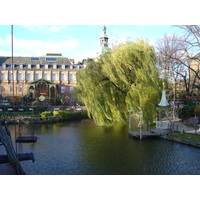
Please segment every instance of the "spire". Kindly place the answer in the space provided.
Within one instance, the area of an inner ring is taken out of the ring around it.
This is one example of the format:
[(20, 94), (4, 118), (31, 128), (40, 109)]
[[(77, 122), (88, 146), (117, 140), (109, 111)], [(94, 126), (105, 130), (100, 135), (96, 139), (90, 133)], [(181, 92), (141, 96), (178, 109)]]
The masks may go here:
[(166, 97), (166, 91), (164, 90), (162, 91), (162, 95), (161, 102), (157, 105), (163, 107), (169, 106), (169, 104)]
[(110, 48), (108, 46), (108, 39), (109, 39), (106, 32), (107, 29), (105, 25), (102, 27), (102, 33), (99, 39), (100, 41), (100, 48), (98, 50), (97, 55), (98, 57), (109, 52), (110, 50)]
[(105, 24), (102, 29), (103, 29), (103, 32), (105, 36), (106, 34), (106, 29)]
[(102, 32), (103, 31), (101, 36), (100, 39), (100, 46), (103, 47), (108, 47), (108, 39), (109, 39), (107, 35), (106, 34), (106, 28), (105, 24), (102, 28)]

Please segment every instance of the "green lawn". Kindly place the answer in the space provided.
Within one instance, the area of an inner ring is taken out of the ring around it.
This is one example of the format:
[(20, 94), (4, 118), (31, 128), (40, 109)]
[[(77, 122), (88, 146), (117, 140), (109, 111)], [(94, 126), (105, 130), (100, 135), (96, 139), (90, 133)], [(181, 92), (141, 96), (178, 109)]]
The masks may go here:
[(171, 133), (167, 135), (170, 136), (183, 139), (189, 141), (191, 141), (200, 142), (200, 135), (185, 133)]

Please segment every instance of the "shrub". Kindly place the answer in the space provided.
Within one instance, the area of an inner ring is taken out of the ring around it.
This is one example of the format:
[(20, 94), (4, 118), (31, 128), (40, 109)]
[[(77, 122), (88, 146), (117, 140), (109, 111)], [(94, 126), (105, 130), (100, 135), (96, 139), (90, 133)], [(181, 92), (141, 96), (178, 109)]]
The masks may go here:
[(200, 104), (199, 104), (195, 107), (194, 112), (194, 114), (198, 117), (200, 117)]
[(67, 111), (53, 111), (53, 115), (59, 117), (60, 117), (71, 120), (81, 119), (85, 119), (89, 117), (88, 116), (86, 111), (75, 112)]
[(69, 113), (69, 111), (64, 111), (60, 110), (62, 111), (53, 111), (53, 115), (59, 117), (66, 117)]
[(50, 111), (46, 111), (41, 113), (41, 118), (47, 120), (49, 116), (52, 116), (52, 112)]
[(178, 111), (178, 117), (182, 119), (188, 119), (195, 116), (194, 112), (196, 105), (192, 103), (189, 104), (185, 106), (181, 109)]

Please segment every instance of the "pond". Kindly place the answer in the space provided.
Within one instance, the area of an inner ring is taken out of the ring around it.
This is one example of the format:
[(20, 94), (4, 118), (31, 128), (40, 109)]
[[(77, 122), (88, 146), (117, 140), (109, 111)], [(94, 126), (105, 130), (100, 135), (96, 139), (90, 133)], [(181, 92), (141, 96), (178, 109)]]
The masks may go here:
[[(36, 160), (33, 164), (32, 161), (23, 161), (21, 163), (25, 171), (29, 175), (187, 175), (185, 174), (194, 175), (200, 174), (200, 148), (189, 146), (158, 138), (144, 138), (141, 140), (132, 138), (128, 136), (128, 129), (127, 125), (118, 124), (113, 127), (106, 128), (96, 126), (92, 120), (84, 120), (80, 121), (76, 121), (55, 124), (41, 125), (23, 125), (21, 131), (22, 134), (28, 135), (33, 134), (38, 137), (37, 143), (15, 144), (14, 145), (18, 153), (24, 153), (33, 152)], [(9, 129), (11, 132), (13, 140), (18, 134), (18, 126), (10, 124)]]

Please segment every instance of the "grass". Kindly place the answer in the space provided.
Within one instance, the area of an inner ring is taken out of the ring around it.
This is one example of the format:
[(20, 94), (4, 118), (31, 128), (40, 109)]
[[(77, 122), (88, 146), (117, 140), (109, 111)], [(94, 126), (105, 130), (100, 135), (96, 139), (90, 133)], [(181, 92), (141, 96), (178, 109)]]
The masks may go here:
[(185, 133), (171, 133), (167, 135), (170, 136), (177, 138), (183, 139), (188, 141), (192, 141), (200, 143), (200, 135)]

